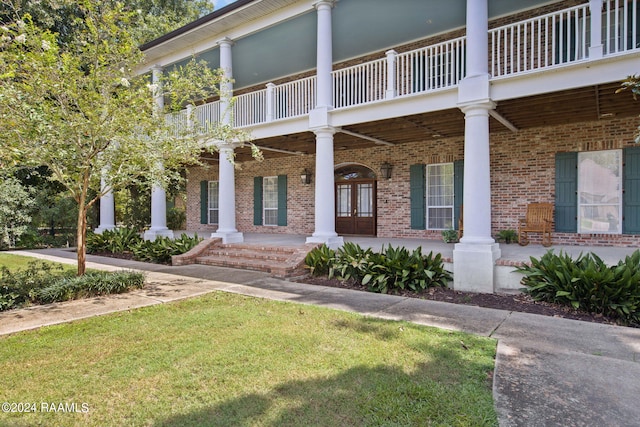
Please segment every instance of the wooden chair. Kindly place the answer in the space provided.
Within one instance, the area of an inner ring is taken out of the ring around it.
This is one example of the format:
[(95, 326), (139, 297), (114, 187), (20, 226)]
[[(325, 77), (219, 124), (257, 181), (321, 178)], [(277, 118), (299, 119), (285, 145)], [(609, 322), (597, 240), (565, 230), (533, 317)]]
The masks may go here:
[(463, 233), (463, 205), (461, 205), (460, 208), (459, 218), (458, 225), (458, 239), (459, 241), (462, 237)]
[(542, 245), (546, 247), (551, 246), (551, 236), (553, 217), (553, 204), (549, 203), (532, 203), (527, 206), (526, 218), (521, 219), (519, 220), (518, 241), (521, 246), (525, 246), (529, 244), (528, 233), (535, 232), (542, 233)]

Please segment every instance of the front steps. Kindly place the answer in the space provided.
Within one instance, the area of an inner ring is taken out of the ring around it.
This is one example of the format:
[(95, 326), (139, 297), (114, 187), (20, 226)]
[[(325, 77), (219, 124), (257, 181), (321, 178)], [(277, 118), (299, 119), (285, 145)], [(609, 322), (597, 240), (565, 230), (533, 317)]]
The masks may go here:
[(313, 244), (308, 244), (296, 246), (272, 246), (260, 244), (237, 243), (223, 244), (221, 239), (215, 238), (205, 240), (185, 254), (172, 257), (172, 265), (200, 264), (267, 272), (275, 277), (285, 278), (304, 276), (308, 271), (304, 268), (304, 260), (308, 252), (319, 245)]

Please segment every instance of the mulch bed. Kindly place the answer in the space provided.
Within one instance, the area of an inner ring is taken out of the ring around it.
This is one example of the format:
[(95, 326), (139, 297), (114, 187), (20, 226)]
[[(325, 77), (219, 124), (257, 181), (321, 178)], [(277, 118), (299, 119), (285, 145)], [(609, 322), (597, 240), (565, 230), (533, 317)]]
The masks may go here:
[[(415, 298), (475, 306), (535, 314), (606, 324), (617, 324), (616, 320), (600, 315), (575, 310), (571, 307), (543, 302), (535, 301), (528, 295), (522, 293), (514, 294), (488, 294), (456, 291), (448, 288), (429, 288), (421, 292), (405, 291), (396, 291), (389, 294)], [(368, 292), (366, 287), (354, 281), (341, 281), (337, 279), (329, 279), (325, 277), (318, 277), (308, 276), (297, 281), (304, 283)]]

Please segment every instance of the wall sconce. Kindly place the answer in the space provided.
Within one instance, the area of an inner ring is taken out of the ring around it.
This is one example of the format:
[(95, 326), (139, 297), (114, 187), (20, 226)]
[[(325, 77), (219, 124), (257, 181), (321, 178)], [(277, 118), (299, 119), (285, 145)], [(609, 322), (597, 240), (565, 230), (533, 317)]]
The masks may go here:
[(385, 161), (380, 167), (381, 174), (384, 179), (390, 179), (393, 166), (387, 162)]
[(311, 178), (312, 174), (306, 167), (301, 173), (300, 177), (301, 179), (302, 184), (307, 185), (311, 183)]

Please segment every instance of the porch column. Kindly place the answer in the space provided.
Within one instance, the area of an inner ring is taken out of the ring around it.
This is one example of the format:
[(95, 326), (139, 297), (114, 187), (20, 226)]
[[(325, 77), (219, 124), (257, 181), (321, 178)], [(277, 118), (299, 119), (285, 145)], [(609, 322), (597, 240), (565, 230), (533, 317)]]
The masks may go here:
[(335, 197), (334, 174), (334, 135), (336, 131), (331, 125), (330, 111), (333, 107), (332, 73), (332, 8), (336, 2), (322, 0), (315, 3), (317, 14), (317, 105), (309, 114), (309, 126), (316, 136), (315, 198), (315, 232), (305, 240), (309, 243), (324, 243), (333, 248), (337, 248), (343, 244), (343, 240), (335, 231)]
[(325, 243), (328, 247), (337, 248), (343, 244), (343, 238), (337, 235), (335, 231), (335, 196), (334, 173), (334, 143), (333, 136), (336, 130), (332, 128), (315, 129), (316, 139), (316, 161), (315, 184), (315, 231), (311, 236), (306, 239), (306, 243)]
[[(110, 188), (107, 192), (100, 197), (100, 222), (98, 227), (94, 231), (95, 233), (100, 234), (107, 230), (111, 230), (115, 229), (115, 202), (113, 193)], [(107, 187), (105, 178), (101, 177), (101, 190), (104, 191)]]
[[(216, 141), (219, 153), (219, 224), (216, 232), (212, 233), (211, 237), (222, 238), (223, 243), (236, 243), (243, 242), (243, 233), (237, 232), (236, 223), (235, 180), (234, 149), (236, 145), (230, 141)], [(231, 99), (233, 92), (232, 52), (231, 48), (233, 44), (232, 40), (227, 37), (218, 42), (220, 49), (220, 66), (223, 71), (226, 81), (221, 84), (221, 123), (226, 126), (233, 126), (231, 110)]]
[(459, 290), (490, 293), (494, 292), (494, 267), (496, 259), (500, 257), (500, 248), (491, 236), (490, 149), (489, 142), (489, 111), (496, 107), (490, 97), (488, 66), (488, 0), (467, 0), (467, 76), (459, 83), (458, 106), (465, 115), (464, 167), (464, 192), (463, 196), (464, 214), (464, 234), (460, 242), (455, 245), (453, 253), (454, 263), (454, 289)]
[(243, 233), (239, 232), (236, 228), (235, 180), (234, 151), (234, 145), (229, 143), (222, 142), (218, 144), (219, 154), (219, 221), (218, 230), (210, 235), (214, 237), (222, 238), (223, 243), (238, 243), (243, 242)]
[[(173, 238), (174, 236), (173, 231), (168, 229), (166, 225), (166, 191), (160, 186), (155, 184), (152, 186), (151, 199), (151, 228), (144, 233), (144, 240), (155, 240), (158, 236)], [(161, 67), (156, 66), (152, 68), (152, 82), (159, 87), (161, 86), (161, 80), (163, 71)], [(164, 100), (161, 90), (157, 90), (155, 94), (155, 100), (158, 113), (162, 114), (164, 107)]]
[(591, 19), (590, 20), (590, 36), (589, 59), (593, 59), (602, 58), (603, 54), (602, 33), (602, 10), (603, 0), (589, 0), (590, 15)]

